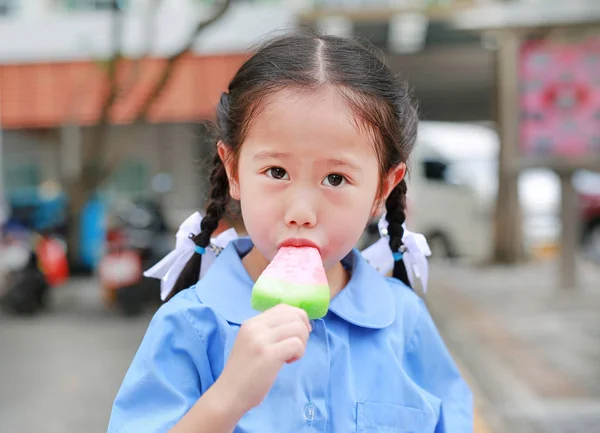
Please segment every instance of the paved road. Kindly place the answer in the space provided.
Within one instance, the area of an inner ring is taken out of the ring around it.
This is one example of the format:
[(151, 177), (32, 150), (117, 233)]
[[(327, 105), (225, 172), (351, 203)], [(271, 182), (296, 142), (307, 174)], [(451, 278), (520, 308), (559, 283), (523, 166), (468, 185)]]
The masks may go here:
[(551, 261), (513, 267), (491, 266), (479, 268), (445, 264), (432, 265), (432, 279), (428, 296), (428, 304), (449, 346), (470, 375), (485, 403), (487, 418), (492, 421), (495, 433), (600, 433), (600, 268), (588, 262), (579, 261), (580, 288), (571, 290), (558, 287), (558, 264)]
[(151, 318), (151, 312), (135, 319), (126, 319), (103, 308), (98, 287), (91, 280), (77, 280), (70, 286), (56, 292), (55, 304), (50, 312), (37, 317), (20, 319), (0, 315), (0, 432), (31, 433), (64, 433), (75, 432), (98, 433), (106, 432), (112, 402), (127, 368)]

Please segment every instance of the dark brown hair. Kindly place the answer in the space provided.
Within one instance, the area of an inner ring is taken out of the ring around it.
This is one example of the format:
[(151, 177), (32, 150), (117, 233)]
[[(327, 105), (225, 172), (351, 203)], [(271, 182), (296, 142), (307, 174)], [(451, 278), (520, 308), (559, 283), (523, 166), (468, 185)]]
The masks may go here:
[[(222, 94), (217, 110), (217, 140), (230, 147), (235, 159), (253, 121), (264, 107), (267, 98), (280, 90), (317, 91), (326, 86), (334, 86), (345, 99), (355, 116), (357, 127), (365, 127), (372, 135), (380, 168), (380, 191), (386, 176), (393, 167), (407, 161), (416, 139), (418, 116), (409, 94), (407, 85), (399, 80), (386, 65), (381, 55), (370, 48), (353, 40), (305, 33), (282, 36), (269, 42), (244, 63), (230, 83), (227, 92)], [(229, 185), (225, 167), (216, 153), (212, 162), (208, 202), (200, 233), (189, 235), (197, 245), (205, 248), (209, 245), (211, 236), (226, 211), (229, 200)], [(406, 203), (406, 183), (403, 179), (385, 201), (391, 250), (401, 251)], [(195, 253), (183, 270), (167, 300), (182, 290), (195, 284), (198, 279), (202, 256)], [(396, 262), (393, 275), (409, 285), (405, 267), (402, 260)]]

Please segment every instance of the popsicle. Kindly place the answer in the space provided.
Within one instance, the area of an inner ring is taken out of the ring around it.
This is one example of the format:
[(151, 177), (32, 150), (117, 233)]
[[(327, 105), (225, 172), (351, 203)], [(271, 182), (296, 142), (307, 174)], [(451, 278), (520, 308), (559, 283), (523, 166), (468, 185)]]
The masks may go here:
[(316, 248), (310, 247), (282, 247), (254, 284), (251, 300), (252, 308), (258, 311), (263, 311), (276, 305), (282, 303), (294, 306), (305, 310), (310, 319), (322, 318), (328, 311), (330, 299), (330, 290), (320, 254)]

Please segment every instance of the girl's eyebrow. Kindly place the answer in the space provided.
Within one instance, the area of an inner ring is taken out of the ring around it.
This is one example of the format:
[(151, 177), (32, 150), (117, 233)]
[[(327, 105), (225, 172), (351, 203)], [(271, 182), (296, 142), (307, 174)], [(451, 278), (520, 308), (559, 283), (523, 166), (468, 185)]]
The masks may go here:
[(266, 151), (262, 151), (251, 157), (255, 161), (260, 161), (270, 159), (283, 159), (288, 158), (292, 155), (290, 153), (284, 152)]
[(330, 158), (323, 161), (324, 165), (338, 167), (343, 167), (348, 168), (352, 170), (358, 171), (362, 171), (362, 169), (357, 165), (352, 163), (352, 162), (345, 160), (333, 158)]

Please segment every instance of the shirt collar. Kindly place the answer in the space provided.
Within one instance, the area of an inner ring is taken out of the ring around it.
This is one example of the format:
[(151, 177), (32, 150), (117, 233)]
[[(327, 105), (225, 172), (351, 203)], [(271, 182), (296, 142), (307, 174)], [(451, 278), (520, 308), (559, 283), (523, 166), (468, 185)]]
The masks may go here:
[[(346, 287), (330, 302), (330, 312), (357, 326), (376, 329), (387, 327), (395, 320), (395, 304), (392, 289), (386, 279), (364, 260), (358, 250), (353, 250), (342, 262), (345, 267), (351, 271), (351, 278)], [(244, 267), (241, 258), (250, 251), (253, 245), (249, 238), (245, 237), (233, 241), (224, 249), (195, 288), (201, 302), (215, 310), (231, 323), (240, 324), (260, 313), (251, 308), (251, 291), (254, 283)]]

